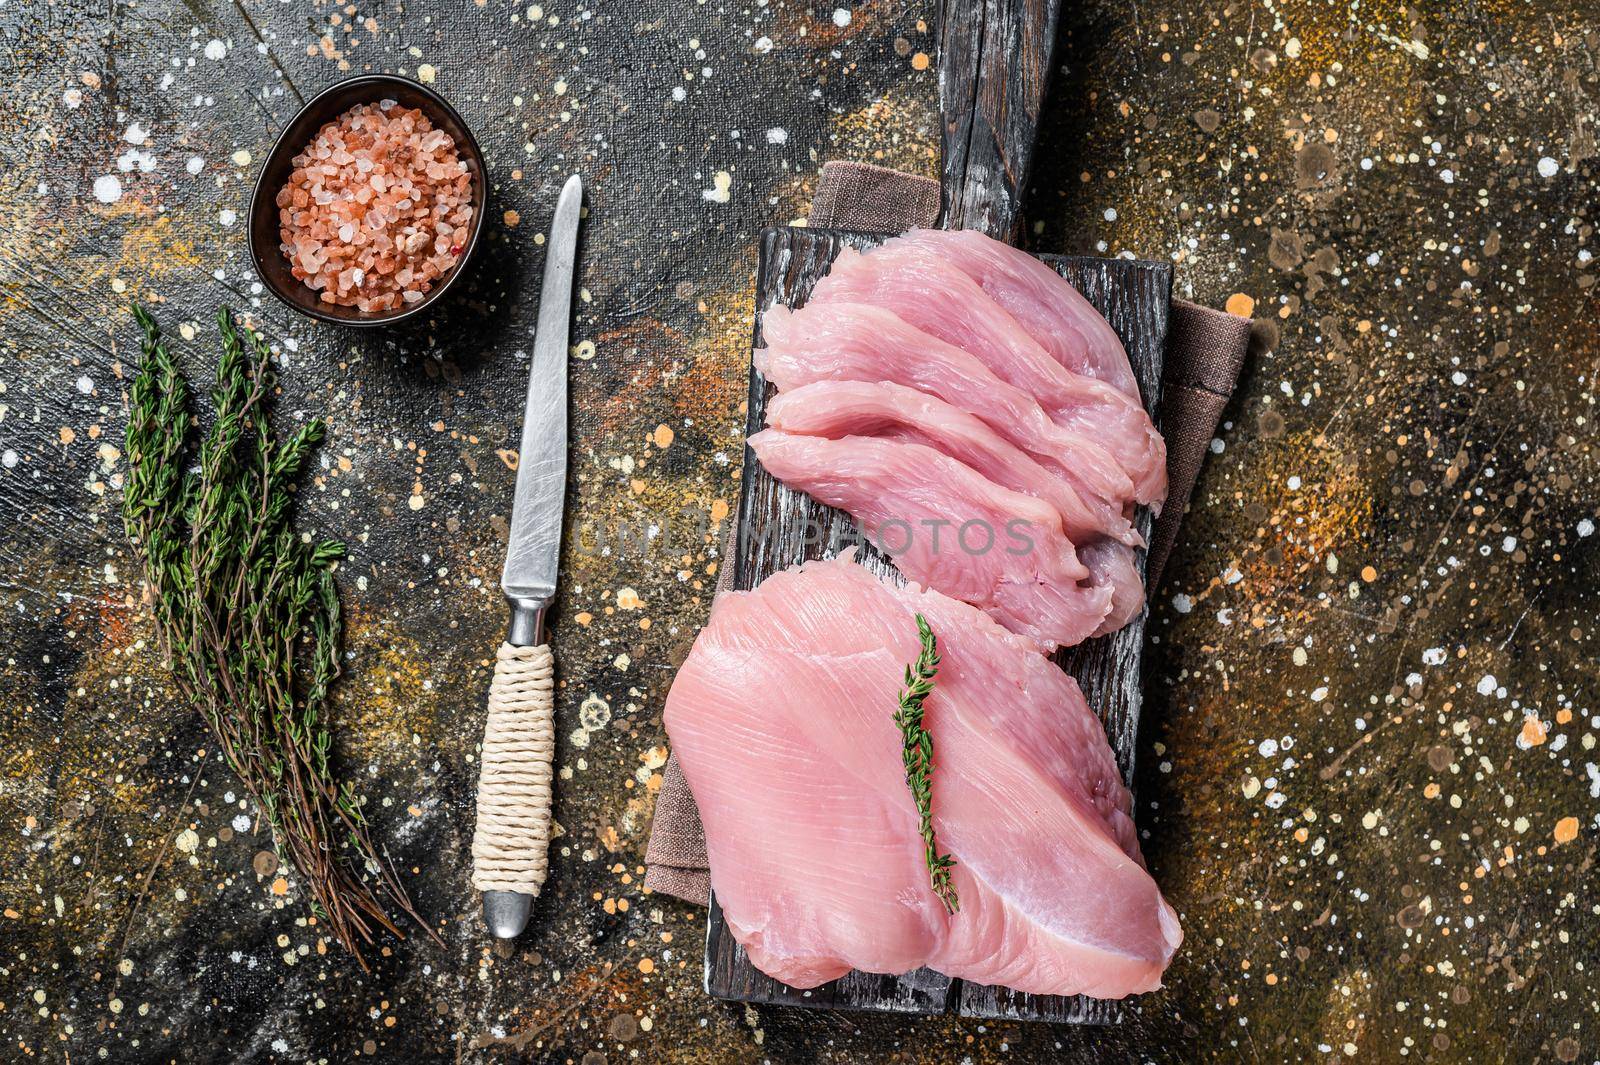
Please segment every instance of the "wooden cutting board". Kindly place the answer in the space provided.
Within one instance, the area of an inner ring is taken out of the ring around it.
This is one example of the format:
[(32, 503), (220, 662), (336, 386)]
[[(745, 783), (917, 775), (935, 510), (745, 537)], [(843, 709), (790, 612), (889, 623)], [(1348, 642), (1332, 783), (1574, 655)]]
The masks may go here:
[[(705, 965), (705, 990), (717, 998), (758, 1003), (1079, 1023), (1113, 1023), (1120, 1014), (1118, 1003), (1079, 997), (1036, 996), (950, 979), (928, 969), (897, 977), (856, 972), (807, 992), (793, 989), (757, 971), (734, 939), (713, 896), (709, 912)], [(772, 478), (746, 448), (733, 587), (747, 591), (773, 573), (806, 560), (833, 554), (828, 544), (856, 542), (850, 517), (788, 488)], [(1105, 317), (1124, 342), (1148, 412), (1157, 417), (1173, 273), (1170, 265), (1136, 260), (1046, 256), (1041, 258), (1076, 286)], [(1102, 719), (1125, 780), (1131, 788), (1141, 699), (1140, 676), (1145, 620), (1143, 615), (1121, 631), (1057, 654), (1056, 661), (1077, 678), (1090, 705)], [(799, 308), (842, 247), (871, 248), (886, 237), (824, 229), (779, 227), (764, 231), (760, 241), (754, 346), (762, 346), (762, 311), (774, 303)], [(763, 428), (767, 402), (777, 391), (751, 366), (747, 436)], [(880, 572), (893, 570), (888, 561), (867, 545), (860, 557)], [(1152, 515), (1141, 507), (1136, 526), (1148, 539)], [(1143, 574), (1145, 552), (1139, 551), (1138, 566)]]

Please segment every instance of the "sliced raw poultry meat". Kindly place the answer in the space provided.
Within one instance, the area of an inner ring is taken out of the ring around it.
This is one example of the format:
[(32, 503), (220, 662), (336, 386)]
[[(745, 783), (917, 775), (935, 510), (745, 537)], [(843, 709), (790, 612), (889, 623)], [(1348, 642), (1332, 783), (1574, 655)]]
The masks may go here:
[(968, 352), (1003, 380), (1032, 395), (1056, 423), (1090, 435), (1115, 458), (1134, 483), (1141, 502), (1165, 499), (1166, 448), (1135, 392), (1131, 395), (1104, 381), (1073, 372), (1058, 361), (968, 275), (930, 244), (891, 240), (864, 255), (851, 249), (842, 250), (796, 317), (796, 323), (827, 314), (832, 304), (864, 304), (890, 311), (915, 328)]
[[(1140, 860), (1127, 794), (1101, 728), (1071, 678), (977, 610), (935, 592), (889, 586), (847, 559), (812, 563), (774, 575), (753, 592), (724, 594), (675, 680), (665, 707), (665, 725), (704, 822), (713, 890), (731, 931), (760, 969), (797, 988), (814, 987), (853, 968), (896, 975), (925, 965), (952, 977), (1040, 994), (1087, 994), (1109, 999), (1155, 989), (1182, 938), (1178, 921)], [(905, 781), (895, 711), (904, 668), (918, 654), (915, 614), (924, 615), (937, 637), (942, 661), (923, 721), (934, 742), (933, 824), (940, 850), (952, 854), (959, 912), (949, 914), (930, 888), (914, 802)]]
[(1140, 391), (1121, 341), (1109, 324), (1070, 283), (1034, 256), (976, 232), (919, 229), (885, 243), (884, 247), (899, 244), (927, 248), (964, 272), (1023, 326), (1035, 340), (1067, 369), (1105, 382), (1136, 398)]
[(1077, 486), (1118, 510), (1137, 496), (1131, 479), (1093, 434), (1057, 424), (1032, 395), (1003, 380), (971, 354), (911, 326), (890, 311), (864, 304), (834, 303), (810, 313), (773, 306), (764, 314), (762, 326), (766, 345), (752, 353), (756, 368), (782, 391), (823, 380), (890, 381), (926, 392), (978, 417), (1014, 445), (1044, 461)]
[(983, 609), (1013, 632), (1028, 637), (1044, 649), (1078, 643), (1099, 629), (1111, 609), (1114, 589), (1108, 585), (1096, 586), (1064, 533), (1056, 510), (1042, 501), (999, 486), (971, 468), (925, 445), (883, 438), (853, 436), (835, 440), (766, 429), (749, 438), (748, 443), (766, 470), (785, 484), (852, 515), (871, 539), (907, 577)]
[(1056, 507), (1064, 531), (1075, 543), (1104, 535), (1132, 546), (1142, 546), (1142, 540), (1120, 509), (1083, 494), (1075, 484), (1017, 448), (977, 418), (932, 395), (889, 382), (849, 381), (818, 381), (777, 395), (767, 404), (766, 425), (789, 433), (838, 439), (849, 436), (871, 436), (923, 444), (961, 462), (1002, 487), (1033, 496)]
[(1079, 560), (1090, 570), (1090, 584), (1110, 589), (1111, 603), (1109, 612), (1093, 635), (1098, 636), (1116, 632), (1134, 619), (1145, 605), (1144, 580), (1137, 568), (1134, 549), (1123, 543), (1103, 538), (1078, 545)]

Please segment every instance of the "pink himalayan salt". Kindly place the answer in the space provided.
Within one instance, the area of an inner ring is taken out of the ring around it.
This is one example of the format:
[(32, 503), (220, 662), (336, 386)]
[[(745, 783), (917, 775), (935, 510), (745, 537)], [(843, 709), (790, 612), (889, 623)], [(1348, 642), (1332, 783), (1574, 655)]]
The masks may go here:
[(435, 128), (425, 114), (385, 99), (374, 105), (357, 105), (323, 127), (293, 160), (294, 169), (275, 199), (280, 211), (280, 246), (294, 276), (319, 294), (320, 302), (372, 311), (386, 311), (419, 302), (439, 278), (455, 266), (472, 224), (472, 177), (448, 133)]

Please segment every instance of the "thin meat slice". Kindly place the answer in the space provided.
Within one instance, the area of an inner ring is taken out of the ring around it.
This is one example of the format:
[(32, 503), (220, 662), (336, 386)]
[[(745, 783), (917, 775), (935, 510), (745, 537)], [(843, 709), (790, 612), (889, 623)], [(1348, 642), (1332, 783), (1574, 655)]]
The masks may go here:
[(1055, 507), (1061, 518), (1063, 531), (1076, 542), (1102, 536), (1140, 547), (1143, 541), (1120, 510), (1080, 491), (1076, 485), (1011, 444), (976, 417), (924, 392), (889, 382), (845, 381), (819, 381), (776, 395), (766, 408), (766, 425), (789, 433), (837, 439), (848, 436), (873, 436), (927, 445), (966, 465), (1001, 486), (1041, 499)]
[(1121, 341), (1107, 322), (1072, 285), (1034, 256), (974, 231), (947, 231), (918, 229), (889, 242), (924, 247), (961, 269), (1023, 326), (1040, 345), (1068, 369), (1105, 382), (1136, 398), (1140, 392)]
[(1003, 380), (1031, 394), (1057, 423), (1092, 435), (1134, 481), (1141, 501), (1165, 499), (1166, 448), (1135, 392), (1131, 394), (1103, 381), (1071, 371), (1042, 347), (1018, 322), (947, 256), (926, 243), (891, 240), (864, 255), (852, 249), (843, 249), (814, 289), (798, 319), (824, 314), (831, 304), (864, 304), (889, 310), (913, 327), (970, 353)]
[(1111, 602), (1109, 612), (1093, 636), (1105, 635), (1121, 629), (1138, 616), (1145, 603), (1144, 580), (1137, 568), (1135, 550), (1127, 544), (1107, 539), (1100, 539), (1079, 545), (1079, 558), (1090, 571), (1090, 584), (1110, 590)]
[(764, 468), (776, 479), (850, 515), (907, 577), (981, 608), (1012, 631), (1036, 641), (1043, 649), (1078, 643), (1099, 628), (1112, 607), (1112, 588), (1088, 583), (1089, 570), (1079, 561), (1054, 509), (1038, 499), (1002, 488), (967, 466), (925, 445), (872, 437), (846, 437), (838, 440), (794, 435), (767, 428), (747, 441)]
[(821, 380), (890, 381), (929, 393), (979, 418), (1019, 448), (1047, 462), (1069, 480), (1117, 509), (1135, 497), (1133, 481), (1092, 435), (1056, 424), (1031, 395), (999, 378), (971, 354), (916, 329), (891, 312), (870, 305), (837, 303), (810, 313), (778, 307), (767, 309), (762, 325), (766, 346), (753, 352), (755, 367), (782, 391)]
[[(1182, 938), (1178, 922), (1139, 860), (1128, 797), (1101, 729), (1072, 680), (1020, 640), (972, 608), (931, 591), (890, 587), (846, 559), (801, 566), (773, 576), (754, 592), (722, 596), (666, 699), (665, 724), (705, 825), (712, 885), (730, 928), (760, 969), (796, 987), (813, 987), (850, 969), (899, 974), (924, 965), (954, 977), (1041, 994), (1089, 994), (1110, 999), (1154, 989)], [(952, 854), (960, 911), (949, 915), (930, 889), (913, 800), (905, 784), (894, 712), (904, 665), (917, 657), (917, 613), (936, 631), (942, 662), (924, 722), (934, 739), (933, 814), (939, 848)]]

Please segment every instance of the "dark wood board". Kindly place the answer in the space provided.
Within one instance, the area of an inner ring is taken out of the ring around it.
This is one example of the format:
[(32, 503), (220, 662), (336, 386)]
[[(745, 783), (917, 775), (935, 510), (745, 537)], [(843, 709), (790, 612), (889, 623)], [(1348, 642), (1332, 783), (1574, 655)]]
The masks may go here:
[(1038, 124), (1048, 85), (1061, 0), (941, 0), (938, 20), (942, 158), (941, 203), (944, 228), (976, 229), (1003, 240), (1013, 240), (1021, 220), (1021, 207), (1030, 174)]
[[(901, 977), (855, 972), (810, 991), (797, 991), (761, 973), (749, 961), (729, 931), (714, 898), (709, 912), (705, 970), (706, 991), (717, 998), (772, 1004), (914, 1013), (958, 1013), (962, 1015), (1087, 1024), (1115, 1022), (1120, 1012), (1117, 1003), (1076, 997), (1031, 996), (951, 979), (926, 969)], [(734, 560), (734, 587), (748, 590), (779, 569), (832, 554), (836, 545), (860, 541), (848, 516), (788, 488), (767, 474), (747, 447), (739, 512), (739, 537)], [(1131, 260), (1048, 256), (1043, 259), (1081, 290), (1121, 336), (1152, 417), (1159, 411), (1161, 370), (1165, 350), (1172, 271), (1169, 265)], [(1141, 697), (1140, 672), (1145, 620), (1142, 616), (1115, 635), (1090, 641), (1057, 655), (1057, 661), (1077, 678), (1089, 703), (1101, 717), (1125, 780), (1131, 786)], [(870, 248), (885, 237), (828, 229), (771, 228), (762, 233), (757, 281), (754, 347), (762, 344), (762, 310), (774, 303), (799, 307), (842, 247)], [(774, 388), (751, 366), (747, 434), (760, 430)], [(883, 573), (893, 567), (867, 543), (859, 554), (864, 563)], [(1148, 536), (1152, 516), (1141, 509), (1137, 527)]]

